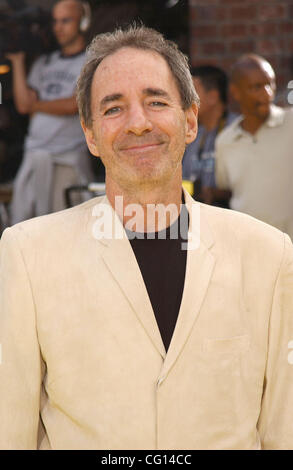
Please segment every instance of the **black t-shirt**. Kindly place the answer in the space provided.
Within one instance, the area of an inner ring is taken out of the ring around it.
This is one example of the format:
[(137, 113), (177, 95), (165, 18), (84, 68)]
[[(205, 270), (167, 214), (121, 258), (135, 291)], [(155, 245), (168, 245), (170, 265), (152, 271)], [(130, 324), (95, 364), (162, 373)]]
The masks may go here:
[(179, 218), (167, 229), (159, 232), (151, 233), (136, 233), (126, 230), (130, 242), (142, 274), (157, 322), (166, 351), (167, 351), (171, 340), (176, 323), (181, 303), (184, 285), (186, 265), (186, 249), (188, 229), (188, 212), (184, 204), (182, 207)]

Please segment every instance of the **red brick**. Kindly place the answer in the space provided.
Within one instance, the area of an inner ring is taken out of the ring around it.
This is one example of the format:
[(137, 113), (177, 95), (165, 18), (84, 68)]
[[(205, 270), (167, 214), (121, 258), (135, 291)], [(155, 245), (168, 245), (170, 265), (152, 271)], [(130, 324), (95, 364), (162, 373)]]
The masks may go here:
[(275, 40), (268, 39), (266, 40), (260, 40), (256, 42), (256, 48), (257, 52), (261, 55), (276, 54), (280, 53), (282, 50), (282, 45), (279, 40), (273, 39)]
[(202, 54), (212, 55), (223, 54), (225, 53), (226, 49), (225, 43), (221, 41), (221, 42), (216, 41), (206, 42), (201, 44), (201, 50)]
[(290, 39), (293, 39), (292, 35), (289, 36), (279, 36), (278, 42), (280, 47), (280, 57), (284, 55), (287, 55), (287, 53), (290, 53)]
[(232, 41), (229, 45), (229, 51), (234, 54), (240, 55), (241, 54), (254, 52), (255, 48), (255, 45), (253, 40), (247, 40), (245, 41)]
[(277, 5), (269, 4), (264, 4), (259, 6), (259, 19), (262, 21), (270, 19), (279, 19), (286, 18), (287, 11), (286, 10), (286, 5), (283, 3), (279, 4), (279, 1)]
[(272, 65), (276, 72), (278, 83), (286, 83), (293, 78), (293, 0), (189, 0), (190, 10), (190, 51), (193, 63), (212, 63), (221, 67), (229, 72), (231, 61), (234, 62), (242, 53), (254, 52), (264, 56)]
[(255, 36), (256, 35), (273, 35), (277, 33), (279, 25), (272, 23), (259, 23), (255, 24), (249, 25), (249, 33)]
[(218, 59), (218, 63), (217, 65), (228, 73), (230, 72), (231, 67), (234, 62), (234, 58), (233, 60), (230, 56), (229, 58), (222, 58)]
[(227, 20), (229, 17), (229, 8), (231, 7), (224, 7), (222, 6), (217, 8), (216, 19), (221, 22)]
[(242, 4), (250, 2), (250, 0), (222, 0), (223, 5), (224, 3), (227, 4), (231, 5), (232, 4)]
[(195, 16), (196, 20), (200, 22), (205, 21), (211, 21), (215, 20), (215, 8), (212, 6), (198, 6), (194, 7), (193, 8), (195, 12)]
[(293, 18), (293, 5), (288, 5), (287, 7), (288, 11), (289, 9), (287, 17), (289, 18)]
[(197, 13), (197, 9), (193, 7), (189, 7), (189, 19), (190, 25), (191, 25), (197, 21), (198, 17)]
[(235, 4), (241, 5), (246, 4), (250, 4), (254, 1), (260, 1), (258, 0), (221, 0), (221, 3), (223, 4), (234, 5), (232, 4), (236, 5)]
[(215, 5), (220, 3), (222, 1), (220, 0), (199, 0), (201, 1), (195, 0), (189, 0), (189, 5), (192, 7), (202, 5), (211, 4)]
[(222, 25), (220, 30), (221, 36), (226, 38), (233, 37), (245, 37), (247, 34), (248, 28), (247, 30), (247, 25), (241, 24), (224, 24), (226, 25)]
[(229, 8), (209, 5), (209, 6), (204, 5), (200, 5), (192, 8), (196, 10), (196, 12), (194, 15), (195, 21), (199, 21), (200, 23), (205, 22), (221, 21), (226, 19), (228, 16), (228, 12)]
[(211, 25), (198, 25), (198, 26), (195, 24), (192, 30), (192, 34), (195, 38), (199, 38), (208, 39), (211, 37), (218, 36), (218, 26), (217, 24)]
[(293, 32), (293, 22), (287, 21), (283, 21), (278, 25), (279, 29), (279, 32), (283, 34), (288, 33), (289, 33)]
[(254, 5), (251, 4), (247, 5), (235, 6), (229, 7), (229, 16), (232, 20), (236, 20), (245, 21), (251, 20), (253, 21), (257, 19), (257, 7)]
[(217, 58), (209, 58), (196, 57), (195, 55), (194, 60), (193, 62), (192, 60), (192, 65), (195, 66), (210, 65), (219, 66), (219, 62)]
[[(279, 66), (285, 69), (289, 69), (288, 70), (292, 69), (292, 59), (291, 55), (287, 55), (285, 56), (281, 56), (279, 59)], [(292, 78), (293, 80), (293, 76), (292, 74)]]
[(277, 81), (277, 86), (278, 88), (282, 88), (286, 83), (287, 86), (286, 74), (282, 73), (281, 74), (278, 70)]
[(198, 53), (198, 44), (196, 40), (195, 41), (195, 37), (194, 40), (191, 41), (190, 46), (190, 53), (192, 57), (193, 55)]

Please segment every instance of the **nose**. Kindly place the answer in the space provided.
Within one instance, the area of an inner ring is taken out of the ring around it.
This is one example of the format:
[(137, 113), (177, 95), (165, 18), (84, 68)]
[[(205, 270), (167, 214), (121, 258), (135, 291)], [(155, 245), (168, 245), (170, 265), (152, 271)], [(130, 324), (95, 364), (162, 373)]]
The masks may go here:
[(127, 115), (127, 119), (125, 129), (125, 133), (132, 133), (138, 136), (143, 134), (146, 132), (150, 132), (153, 128), (152, 122), (150, 120), (142, 104), (136, 103), (131, 106), (128, 111)]

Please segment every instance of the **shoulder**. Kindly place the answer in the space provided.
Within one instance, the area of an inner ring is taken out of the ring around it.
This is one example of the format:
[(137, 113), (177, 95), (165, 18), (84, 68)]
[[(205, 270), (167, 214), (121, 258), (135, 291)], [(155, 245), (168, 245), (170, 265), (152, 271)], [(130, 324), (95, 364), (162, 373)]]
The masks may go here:
[(274, 263), (279, 264), (284, 255), (284, 251), (289, 250), (292, 257), (293, 249), (289, 236), (274, 227), (246, 214), (232, 210), (201, 204), (202, 217), (207, 221), (216, 244), (222, 247), (223, 252), (237, 252), (246, 262), (253, 260), (263, 266), (264, 268), (266, 264)]
[(226, 127), (232, 124), (236, 119), (240, 117), (239, 113), (234, 113), (236, 112), (229, 111), (227, 114), (226, 122), (226, 126), (224, 127)]
[(293, 106), (291, 107), (284, 108), (282, 109), (284, 116), (284, 120), (287, 121), (291, 124), (293, 123)]
[(34, 62), (33, 65), (36, 66), (36, 65), (43, 66), (56, 61), (57, 60), (58, 60), (59, 55), (59, 51), (54, 51), (52, 52), (47, 54), (43, 54), (38, 57)]
[(79, 65), (84, 63), (86, 58), (86, 52), (83, 50), (78, 53), (74, 54), (70, 56), (63, 56), (59, 51), (58, 60), (61, 61), (62, 61), (62, 63), (69, 65), (75, 65), (73, 64)]
[(242, 120), (242, 116), (239, 116), (233, 115), (230, 122), (219, 134), (216, 139), (215, 143), (217, 147), (232, 144), (235, 139), (236, 136), (239, 131), (239, 124)]
[(45, 249), (50, 247), (50, 250), (56, 248), (61, 248), (69, 243), (74, 243), (90, 233), (95, 207), (103, 202), (106, 197), (102, 196), (90, 200), (75, 207), (58, 212), (27, 220), (17, 224), (9, 228), (4, 231), (1, 239), (0, 246), (7, 242), (16, 243), (21, 248), (35, 251), (37, 248)]

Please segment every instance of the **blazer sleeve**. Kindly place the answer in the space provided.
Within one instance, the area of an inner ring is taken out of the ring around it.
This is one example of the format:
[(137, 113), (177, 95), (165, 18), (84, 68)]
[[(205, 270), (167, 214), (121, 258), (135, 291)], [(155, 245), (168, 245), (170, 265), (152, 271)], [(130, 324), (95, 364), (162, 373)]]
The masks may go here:
[(41, 381), (41, 359), (36, 329), (35, 310), (31, 286), (24, 259), (17, 242), (14, 228), (4, 230), (0, 245), (0, 338), (1, 348), (0, 379), (0, 448), (5, 450), (16, 449), (36, 449), (39, 423), (40, 393)]
[(269, 329), (268, 348), (266, 370), (263, 395), (262, 399), (261, 410), (258, 423), (258, 428), (263, 449), (273, 449), (280, 450), (293, 449), (293, 247), (289, 237), (285, 234), (285, 245), (283, 258), (275, 286), (275, 290), (272, 305)]

